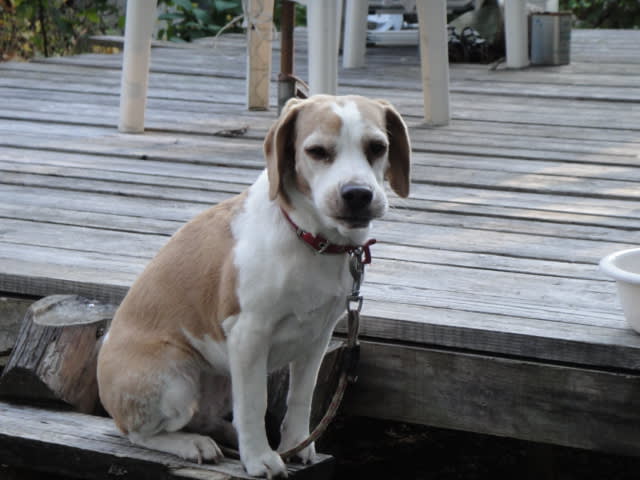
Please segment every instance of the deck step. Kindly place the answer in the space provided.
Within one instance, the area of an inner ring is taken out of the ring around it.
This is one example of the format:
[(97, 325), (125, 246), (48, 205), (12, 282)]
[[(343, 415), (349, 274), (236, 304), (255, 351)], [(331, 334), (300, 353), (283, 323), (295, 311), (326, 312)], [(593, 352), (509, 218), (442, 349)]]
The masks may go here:
[[(208, 480), (225, 480), (254, 478), (247, 474), (238, 460), (225, 459), (218, 464), (198, 464), (170, 455), (135, 446), (119, 433), (111, 419), (66, 411), (0, 402), (0, 464), (86, 479), (123, 479), (150, 480), (186, 478)], [(318, 461), (312, 465), (288, 464), (288, 478), (318, 480), (331, 478), (333, 470), (333, 457), (318, 454)]]

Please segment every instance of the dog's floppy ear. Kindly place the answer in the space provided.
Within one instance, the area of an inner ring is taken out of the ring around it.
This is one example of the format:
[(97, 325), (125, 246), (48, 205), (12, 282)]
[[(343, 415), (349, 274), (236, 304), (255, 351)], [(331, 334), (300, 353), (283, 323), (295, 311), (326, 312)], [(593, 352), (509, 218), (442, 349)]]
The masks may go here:
[(404, 198), (408, 197), (410, 188), (410, 165), (411, 149), (408, 131), (405, 123), (396, 109), (388, 102), (381, 100), (380, 101), (385, 111), (385, 116), (387, 135), (390, 143), (388, 156), (389, 162), (389, 167), (385, 175), (389, 182), (391, 187), (395, 193)]
[(279, 118), (276, 122), (270, 129), (264, 141), (264, 152), (266, 160), (269, 185), (269, 196), (271, 200), (275, 200), (280, 193), (286, 202), (288, 199), (283, 184), (285, 174), (295, 171), (295, 124), (298, 113), (301, 107), (302, 100), (293, 98), (286, 103)]

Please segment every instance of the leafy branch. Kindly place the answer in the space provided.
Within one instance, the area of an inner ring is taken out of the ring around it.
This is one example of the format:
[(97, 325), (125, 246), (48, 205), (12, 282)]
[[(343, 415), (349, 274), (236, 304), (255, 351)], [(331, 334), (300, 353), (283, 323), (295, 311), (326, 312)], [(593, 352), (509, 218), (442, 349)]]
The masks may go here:
[[(165, 6), (167, 11), (158, 16), (159, 20), (166, 22), (166, 26), (158, 31), (158, 38), (175, 41), (184, 41), (189, 42), (199, 38), (216, 35), (225, 25), (242, 14), (242, 5), (240, 0), (213, 0), (194, 2), (187, 0), (160, 0), (160, 4)], [(235, 25), (228, 30), (235, 31), (242, 31)]]
[(1, 61), (17, 57), (27, 59), (39, 55), (45, 56), (77, 53), (86, 47), (89, 36), (110, 31), (119, 25), (120, 17), (116, 8), (107, 0), (0, 0), (0, 49)]

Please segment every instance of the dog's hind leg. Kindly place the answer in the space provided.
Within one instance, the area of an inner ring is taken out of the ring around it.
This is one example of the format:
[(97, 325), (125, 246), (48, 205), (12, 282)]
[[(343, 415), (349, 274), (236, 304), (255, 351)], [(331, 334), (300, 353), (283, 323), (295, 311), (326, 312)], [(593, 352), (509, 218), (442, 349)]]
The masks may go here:
[(176, 455), (191, 461), (216, 461), (222, 457), (222, 452), (210, 437), (194, 433), (180, 432), (192, 419), (198, 410), (200, 399), (200, 382), (201, 366), (177, 349), (165, 345), (161, 355), (146, 351), (125, 357), (118, 350), (108, 351), (116, 346), (110, 338), (101, 351), (103, 358), (99, 361), (98, 378), (102, 403), (114, 419), (118, 427), (134, 444)]
[(232, 423), (231, 386), (231, 379), (228, 375), (217, 373), (213, 371), (203, 371), (200, 378), (200, 391), (198, 408), (185, 428), (186, 431), (200, 433), (209, 435), (222, 445), (234, 449), (238, 449), (238, 442), (237, 433)]
[(223, 455), (220, 449), (213, 439), (207, 436), (192, 433), (174, 432), (164, 432), (149, 436), (144, 436), (138, 433), (129, 433), (129, 439), (133, 444), (143, 446), (151, 449), (173, 454), (185, 459), (199, 463), (212, 461), (216, 462), (221, 459)]
[(190, 422), (197, 408), (197, 386), (187, 378), (176, 375), (167, 382), (167, 388), (161, 392), (157, 410), (152, 408), (148, 419), (154, 418), (155, 421), (150, 421), (141, 425), (134, 431), (129, 430), (129, 439), (134, 444), (176, 455), (184, 459), (200, 463), (204, 461), (211, 462), (216, 462), (223, 457), (222, 452), (214, 440), (207, 436), (194, 433), (177, 432)]

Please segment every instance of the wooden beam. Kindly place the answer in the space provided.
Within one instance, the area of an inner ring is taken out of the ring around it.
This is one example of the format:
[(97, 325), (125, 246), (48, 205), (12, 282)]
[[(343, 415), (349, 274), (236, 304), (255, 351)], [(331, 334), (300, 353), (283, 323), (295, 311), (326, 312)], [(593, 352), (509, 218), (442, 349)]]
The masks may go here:
[(274, 4), (274, 0), (249, 0), (246, 13), (248, 26), (247, 27), (247, 104), (249, 110), (267, 110), (269, 106), (270, 83), (272, 56), (272, 35), (273, 23), (272, 19)]
[(281, 36), (280, 73), (278, 77), (278, 112), (279, 114), (288, 100), (296, 96), (296, 81), (293, 77), (294, 61), (294, 41), (295, 13), (295, 3), (291, 0), (283, 0), (281, 4)]
[(557, 364), (534, 362), (520, 359), (492, 357), (483, 355), (366, 341), (362, 343), (358, 383), (348, 392), (345, 407), (346, 413), (476, 432), (520, 439), (627, 455), (640, 455), (640, 374), (580, 368)]
[[(166, 454), (131, 445), (129, 441), (118, 432), (111, 419), (65, 411), (59, 411), (0, 402), (0, 463), (15, 467), (20, 467), (86, 479), (114, 479), (151, 480), (181, 478), (216, 480), (251, 479), (238, 460), (225, 459), (217, 465), (207, 464), (200, 465)], [(318, 462), (310, 466), (295, 464), (288, 465), (289, 478), (317, 480), (330, 477), (333, 467), (332, 458), (325, 455), (319, 455)]]

